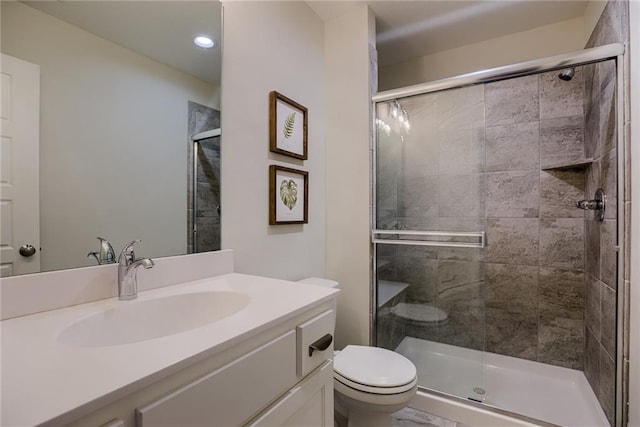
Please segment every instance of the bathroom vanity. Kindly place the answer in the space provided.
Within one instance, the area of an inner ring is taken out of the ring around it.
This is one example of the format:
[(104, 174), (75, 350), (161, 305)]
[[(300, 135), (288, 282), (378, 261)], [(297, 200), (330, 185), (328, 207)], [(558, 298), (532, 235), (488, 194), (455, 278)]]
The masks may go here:
[(329, 337), (334, 333), (336, 290), (280, 280), (232, 273), (216, 276), (141, 292), (135, 301), (122, 301), (112, 298), (14, 318), (2, 321), (2, 425), (179, 426), (293, 425), (333, 426), (333, 345)]

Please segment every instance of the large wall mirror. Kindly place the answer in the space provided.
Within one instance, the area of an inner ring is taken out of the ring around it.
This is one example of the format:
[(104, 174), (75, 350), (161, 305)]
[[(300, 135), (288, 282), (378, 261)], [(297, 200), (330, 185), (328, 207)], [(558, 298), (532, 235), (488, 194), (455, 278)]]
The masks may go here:
[[(129, 240), (143, 239), (137, 247), (138, 256), (159, 257), (220, 249), (219, 171), (220, 167), (221, 5), (218, 1), (2, 1), (1, 6), (2, 93), (2, 184), (0, 252), (3, 276), (97, 265), (98, 259), (88, 253), (100, 250), (99, 236), (110, 241), (117, 254)], [(208, 35), (215, 46), (195, 46), (194, 37)]]

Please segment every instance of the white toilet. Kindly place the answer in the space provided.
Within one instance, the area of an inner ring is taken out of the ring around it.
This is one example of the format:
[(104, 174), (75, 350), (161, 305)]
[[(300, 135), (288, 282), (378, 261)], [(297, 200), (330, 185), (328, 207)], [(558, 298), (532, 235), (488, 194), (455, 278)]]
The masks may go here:
[[(399, 354), (389, 350), (375, 347), (350, 345), (334, 354), (334, 385), (335, 409), (338, 414), (347, 418), (349, 427), (391, 427), (391, 414), (405, 407), (415, 396), (417, 389), (416, 367), (410, 360)], [(338, 282), (326, 279), (312, 277), (299, 281), (308, 284), (332, 287), (338, 287)]]
[(442, 326), (448, 322), (448, 314), (443, 310), (426, 303), (410, 303), (400, 302), (391, 308), (391, 313), (397, 318), (404, 321), (411, 322), (421, 326)]

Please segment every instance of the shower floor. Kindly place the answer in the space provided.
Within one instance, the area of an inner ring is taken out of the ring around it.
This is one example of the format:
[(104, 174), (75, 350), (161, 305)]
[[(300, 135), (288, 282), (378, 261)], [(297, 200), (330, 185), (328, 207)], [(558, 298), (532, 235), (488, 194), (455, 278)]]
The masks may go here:
[[(608, 422), (582, 371), (559, 367), (492, 353), (487, 353), (406, 336), (395, 350), (413, 361), (417, 368), (419, 385), (457, 396), (481, 400), (488, 405), (532, 418), (567, 427), (608, 426)], [(474, 393), (474, 388), (484, 388), (485, 394)]]

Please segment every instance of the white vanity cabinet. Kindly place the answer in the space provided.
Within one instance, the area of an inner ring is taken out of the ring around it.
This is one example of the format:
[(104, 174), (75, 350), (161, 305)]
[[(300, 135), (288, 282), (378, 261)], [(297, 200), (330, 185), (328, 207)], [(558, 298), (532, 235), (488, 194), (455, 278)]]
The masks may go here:
[(247, 425), (253, 427), (271, 426), (312, 427), (322, 427), (333, 426), (333, 366), (332, 361), (326, 361), (319, 369), (289, 391), (280, 399)]
[(186, 385), (155, 401), (136, 410), (136, 424), (141, 427), (199, 426), (210, 425), (233, 426), (240, 425), (256, 413), (275, 397), (287, 391), (290, 386), (296, 382), (295, 365), (295, 332), (290, 331), (226, 365), (199, 379)]
[(335, 322), (335, 310), (327, 310), (301, 324), (296, 327), (297, 346), (296, 351), (297, 362), (296, 367), (298, 378), (305, 378), (247, 425), (254, 427), (263, 426), (320, 427), (333, 426), (333, 364), (331, 359), (333, 351), (332, 332), (330, 337), (331, 343), (323, 350), (315, 350), (315, 343), (322, 343), (322, 349), (327, 343), (327, 331), (332, 329)]
[(333, 348), (332, 337), (335, 325), (335, 299), (307, 311), (257, 334), (253, 337), (152, 384), (76, 421), (71, 425), (138, 427), (275, 426), (333, 427), (333, 369), (332, 362)]

